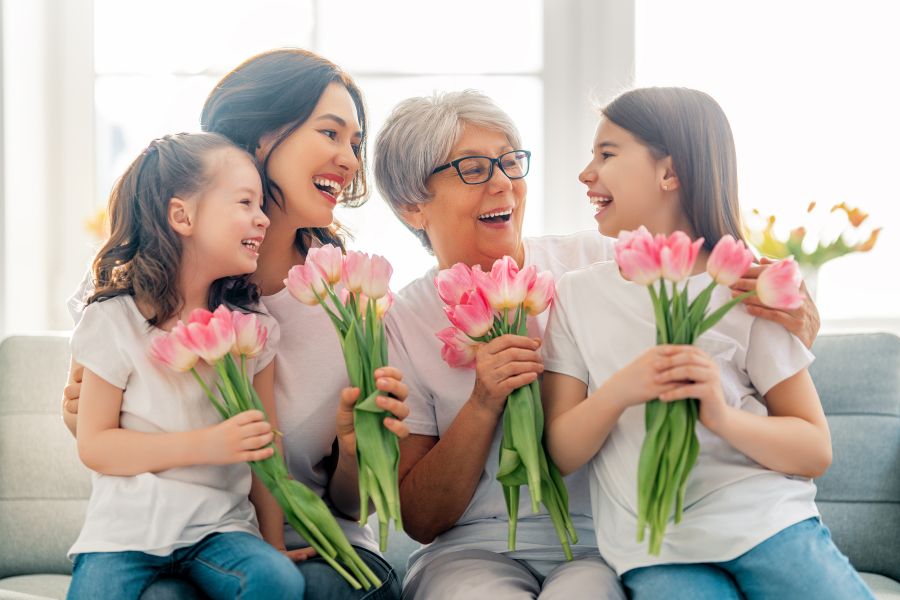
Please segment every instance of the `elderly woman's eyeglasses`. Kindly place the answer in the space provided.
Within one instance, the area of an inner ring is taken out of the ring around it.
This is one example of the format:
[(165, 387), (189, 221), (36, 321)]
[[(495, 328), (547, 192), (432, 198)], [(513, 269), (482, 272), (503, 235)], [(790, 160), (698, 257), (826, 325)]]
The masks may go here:
[(481, 184), (491, 180), (495, 163), (510, 180), (523, 178), (529, 173), (531, 152), (526, 150), (514, 150), (505, 153), (495, 158), (484, 156), (467, 156), (459, 158), (433, 169), (432, 175), (454, 166), (462, 182), (471, 185)]

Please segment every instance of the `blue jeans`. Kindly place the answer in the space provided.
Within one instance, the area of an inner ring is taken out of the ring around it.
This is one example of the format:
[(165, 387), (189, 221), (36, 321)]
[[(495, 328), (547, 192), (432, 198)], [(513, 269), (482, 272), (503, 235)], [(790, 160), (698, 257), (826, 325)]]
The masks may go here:
[(639, 600), (657, 598), (703, 600), (775, 599), (812, 598), (819, 600), (874, 599), (871, 591), (843, 554), (835, 547), (828, 530), (817, 516), (786, 528), (735, 559), (726, 562), (691, 564), (670, 564), (636, 568), (622, 574), (622, 580), (631, 598)]
[(355, 545), (354, 548), (362, 559), (382, 582), (382, 586), (376, 589), (362, 590), (355, 590), (347, 583), (345, 579), (321, 558), (317, 557), (296, 563), (298, 571), (302, 574), (306, 582), (306, 600), (396, 600), (400, 598), (400, 584), (392, 567), (380, 555)]
[(67, 597), (71, 599), (117, 598), (138, 599), (152, 583), (162, 577), (176, 575), (188, 579), (212, 599), (256, 598), (267, 600), (304, 597), (305, 581), (291, 561), (260, 538), (244, 532), (214, 533), (191, 546), (179, 549), (167, 556), (161, 557), (135, 551), (86, 553), (76, 555), (72, 580)]

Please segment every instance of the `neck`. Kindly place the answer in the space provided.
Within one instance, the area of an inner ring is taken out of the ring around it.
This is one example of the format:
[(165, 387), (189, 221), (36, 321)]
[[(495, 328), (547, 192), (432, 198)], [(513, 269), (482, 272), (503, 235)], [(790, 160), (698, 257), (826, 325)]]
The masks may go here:
[[(494, 262), (503, 256), (489, 256), (481, 255), (478, 257), (466, 257), (452, 258), (446, 261), (438, 259), (438, 268), (441, 270), (449, 268), (458, 262), (461, 262), (471, 267), (480, 266), (483, 271), (490, 272)], [(511, 255), (520, 269), (524, 266), (525, 260), (525, 250), (523, 240), (519, 240), (518, 245)]]
[(257, 270), (252, 277), (252, 281), (259, 286), (261, 294), (265, 296), (272, 295), (284, 288), (284, 281), (290, 268), (297, 264), (303, 264), (305, 257), (295, 246), (296, 229), (279, 224), (273, 219), (272, 224), (267, 231), (265, 239), (260, 247)]
[[(198, 267), (198, 261), (189, 258), (190, 253), (186, 252), (183, 256), (177, 284), (178, 289), (183, 303), (177, 313), (164, 322), (156, 324), (158, 328), (168, 331), (180, 320), (187, 322), (192, 311), (197, 308), (208, 309), (208, 303), (210, 287), (215, 279)], [(135, 302), (139, 310), (145, 318), (149, 318), (154, 312), (143, 299), (135, 298)]]

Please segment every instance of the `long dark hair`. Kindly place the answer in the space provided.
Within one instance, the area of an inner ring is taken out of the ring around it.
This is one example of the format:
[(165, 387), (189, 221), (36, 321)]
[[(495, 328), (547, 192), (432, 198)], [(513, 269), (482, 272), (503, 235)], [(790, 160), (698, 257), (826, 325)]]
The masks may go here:
[[(148, 323), (155, 326), (167, 321), (181, 309), (184, 300), (178, 288), (182, 249), (181, 239), (169, 224), (168, 215), (169, 202), (172, 197), (190, 197), (202, 192), (212, 181), (208, 158), (211, 153), (226, 148), (240, 149), (224, 136), (208, 133), (187, 134), (181, 133), (154, 140), (130, 165), (116, 183), (110, 197), (108, 210), (111, 235), (94, 259), (92, 269), (95, 290), (86, 304), (126, 294), (134, 297), (152, 310)], [(249, 311), (259, 298), (258, 287), (250, 282), (249, 275), (219, 278), (211, 285), (208, 298), (208, 308), (212, 310), (223, 303)]]
[(652, 155), (658, 159), (670, 156), (682, 191), (683, 209), (695, 235), (705, 237), (704, 247), (711, 250), (721, 237), (728, 233), (738, 240), (743, 239), (738, 199), (736, 154), (732, 131), (723, 110), (711, 96), (697, 90), (673, 87), (638, 88), (624, 93), (600, 110), (602, 115), (618, 126), (628, 131), (648, 147)]
[[(280, 133), (260, 166), (267, 211), (269, 200), (282, 209), (284, 205), (283, 194), (277, 183), (268, 176), (268, 161), (275, 149), (309, 118), (327, 86), (334, 81), (344, 86), (354, 102), (362, 129), (359, 154), (360, 166), (354, 178), (344, 191), (342, 203), (352, 206), (362, 205), (367, 196), (365, 168), (366, 160), (366, 115), (361, 92), (350, 76), (333, 63), (309, 51), (292, 48), (283, 48), (262, 53), (250, 58), (222, 78), (207, 98), (201, 114), (201, 128), (205, 131), (220, 133), (253, 154), (264, 136), (276, 132)], [(343, 247), (338, 224), (325, 228), (304, 228), (297, 231), (295, 244), (300, 252), (306, 253), (313, 238), (322, 243), (332, 243)]]

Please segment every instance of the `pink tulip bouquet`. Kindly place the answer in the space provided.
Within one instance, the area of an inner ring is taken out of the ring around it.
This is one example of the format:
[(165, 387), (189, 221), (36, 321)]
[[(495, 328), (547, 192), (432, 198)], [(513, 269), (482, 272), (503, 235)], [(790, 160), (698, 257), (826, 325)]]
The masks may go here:
[(392, 267), (384, 257), (351, 251), (344, 255), (340, 249), (330, 244), (309, 250), (304, 265), (293, 266), (285, 282), (291, 294), (303, 304), (322, 305), (338, 332), (351, 385), (361, 390), (354, 409), (354, 424), (359, 477), (360, 524), (364, 526), (368, 517), (370, 497), (374, 503), (379, 521), (380, 550), (387, 550), (389, 519), (393, 519), (396, 531), (402, 531), (398, 478), (399, 446), (397, 437), (383, 426), (383, 418), (393, 416), (376, 405), (376, 399), (381, 393), (375, 386), (374, 370), (387, 365), (387, 345), (382, 318), (393, 302), (388, 287)]
[[(459, 263), (438, 273), (435, 282), (439, 295), (446, 305), (444, 309), (453, 326), (437, 332), (437, 337), (443, 342), (442, 357), (451, 367), (473, 367), (478, 345), (505, 334), (527, 335), (526, 318), (544, 312), (551, 303), (555, 288), (551, 272), (538, 273), (535, 265), (519, 270), (514, 260), (507, 256), (495, 261), (490, 273)], [(527, 485), (530, 491), (532, 510), (538, 512), (541, 501), (546, 506), (567, 558), (572, 559), (570, 544), (578, 541), (568, 510), (568, 493), (561, 475), (544, 448), (542, 441), (544, 423), (539, 384), (535, 382), (517, 389), (508, 397), (503, 417), (503, 429), (497, 478), (502, 485), (509, 518), (508, 548), (514, 551), (520, 486)]]
[[(756, 290), (739, 295), (707, 315), (707, 308), (716, 285), (732, 286), (750, 267), (753, 256), (744, 244), (727, 235), (718, 242), (709, 256), (706, 269), (714, 280), (692, 300), (688, 299), (686, 282), (679, 290), (679, 284), (690, 276), (704, 239), (693, 241), (680, 230), (667, 237), (660, 234), (652, 236), (645, 227), (634, 232), (622, 231), (615, 248), (616, 260), (625, 279), (648, 287), (655, 313), (658, 344), (692, 344), (744, 298), (755, 294), (768, 306), (785, 309), (797, 308), (804, 301), (799, 289), (801, 279), (798, 267), (790, 258), (766, 268), (758, 277)], [(700, 408), (696, 399), (686, 399), (668, 403), (653, 399), (645, 405), (646, 434), (638, 463), (638, 541), (642, 542), (649, 526), (649, 553), (658, 556), (673, 503), (675, 524), (681, 521), (687, 480), (699, 453), (699, 443), (694, 431)]]
[[(246, 359), (258, 356), (264, 348), (268, 333), (255, 314), (245, 314), (220, 306), (213, 313), (199, 308), (192, 312), (187, 324), (180, 321), (169, 334), (157, 337), (151, 343), (151, 356), (164, 365), (178, 372), (191, 372), (224, 420), (248, 410), (265, 411), (246, 371)], [(306, 486), (292, 479), (277, 446), (272, 444), (274, 455), (266, 459), (249, 463), (252, 470), (271, 492), (291, 525), (317, 552), (330, 565), (346, 579), (354, 589), (379, 587), (382, 583), (352, 547), (324, 501)], [(214, 386), (219, 397), (198, 373), (196, 366), (200, 358), (213, 367), (217, 376)]]

